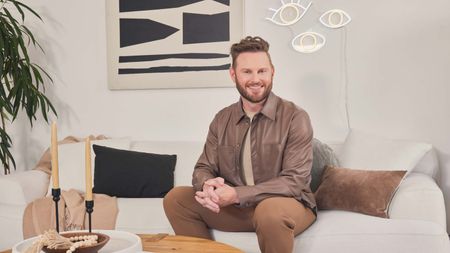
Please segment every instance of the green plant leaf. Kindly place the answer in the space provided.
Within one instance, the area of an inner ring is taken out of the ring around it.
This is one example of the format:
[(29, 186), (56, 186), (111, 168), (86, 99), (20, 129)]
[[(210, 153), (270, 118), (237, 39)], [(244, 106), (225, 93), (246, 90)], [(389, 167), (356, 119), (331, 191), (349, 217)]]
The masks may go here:
[(35, 16), (41, 20), (42, 22), (42, 19), (40, 15), (33, 10), (28, 6), (20, 2), (16, 1), (18, 5), (19, 5), (25, 8), (30, 12), (34, 14), (34, 16)]
[[(39, 14), (26, 5), (17, 0), (0, 0), (0, 110), (1, 123), (0, 130), (0, 160), (4, 167), (4, 172), (8, 174), (11, 163), (15, 168), (15, 163), (14, 158), (10, 151), (12, 143), (11, 139), (6, 130), (6, 122), (12, 123), (20, 113), (24, 112), (27, 116), (32, 127), (36, 117), (40, 112), (47, 123), (49, 111), (57, 116), (56, 111), (50, 100), (45, 95), (45, 82), (54, 82), (49, 74), (40, 66), (31, 62), (28, 52), (28, 46), (32, 45), (44, 52), (44, 51), (31, 30), (23, 24), (26, 17), (30, 14), (35, 16), (42, 20)], [(20, 16), (20, 22), (13, 16), (8, 8), (15, 8)], [(4, 4), (7, 2), (11, 3), (8, 5)]]
[(15, 169), (16, 165), (14, 158), (9, 149), (11, 148), (11, 144), (12, 142), (10, 137), (7, 133), (3, 127), (0, 127), (0, 158), (2, 161), (7, 161), (7, 162), (3, 164), (5, 169), (5, 173), (9, 172), (10, 168), (9, 165), (9, 161), (11, 161)]
[(12, 1), (14, 5), (20, 14), (21, 16), (22, 21), (26, 20), (25, 19), (25, 16), (23, 11), (18, 3), (19, 2), (13, 1)]

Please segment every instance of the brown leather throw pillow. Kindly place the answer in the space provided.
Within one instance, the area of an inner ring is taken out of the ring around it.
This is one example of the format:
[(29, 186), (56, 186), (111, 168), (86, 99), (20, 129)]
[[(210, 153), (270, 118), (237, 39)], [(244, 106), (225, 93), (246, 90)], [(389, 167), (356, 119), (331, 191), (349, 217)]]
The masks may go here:
[(388, 218), (388, 209), (390, 202), (394, 195), (399, 185), (407, 171), (392, 171), (370, 170), (362, 170), (342, 168), (327, 166), (322, 176), (321, 184), (315, 194), (317, 205), (319, 209), (333, 209), (351, 211), (386, 218)]

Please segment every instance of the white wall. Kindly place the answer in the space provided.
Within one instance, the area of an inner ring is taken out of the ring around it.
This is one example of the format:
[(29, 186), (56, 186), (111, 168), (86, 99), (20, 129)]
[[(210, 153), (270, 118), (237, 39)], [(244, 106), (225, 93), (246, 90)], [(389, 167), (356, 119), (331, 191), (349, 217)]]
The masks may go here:
[[(316, 137), (325, 140), (343, 140), (347, 130), (345, 122), (343, 72), (343, 62), (348, 61), (349, 108), (352, 127), (394, 138), (415, 140), (431, 142), (438, 151), (442, 174), (441, 186), (446, 197), (448, 219), (450, 216), (450, 16), (447, 11), (450, 7), (450, 1), (444, 0), (421, 1), (401, 0), (397, 1), (317, 0), (302, 21), (291, 28), (275, 26), (264, 19), (271, 14), (267, 7), (278, 8), (281, 2), (277, 0), (245, 0), (245, 28), (248, 35), (259, 35), (271, 42), (271, 52), (276, 69), (274, 90), (278, 95), (295, 102), (309, 112), (312, 119)], [(46, 90), (58, 111), (59, 136), (73, 135), (104, 134), (111, 136), (130, 136), (134, 139), (183, 140), (204, 140), (210, 120), (219, 109), (237, 100), (237, 92), (232, 88), (201, 89), (108, 91), (106, 80), (106, 45), (104, 1), (29, 0), (30, 5), (42, 14), (45, 24), (29, 21), (46, 51), (45, 57), (40, 57), (37, 61), (44, 65), (54, 78), (54, 84)], [(31, 169), (49, 143), (49, 126), (37, 122), (32, 131), (26, 119), (21, 118), (10, 127), (14, 140), (14, 148), (19, 170)], [(323, 49), (314, 54), (299, 54), (289, 47), (291, 38), (311, 27), (327, 36), (327, 43)], [(336, 30), (325, 29), (318, 25), (317, 19), (322, 12), (333, 8), (340, 8), (348, 12), (353, 19), (346, 29)], [(347, 47), (347, 57), (342, 52)]]

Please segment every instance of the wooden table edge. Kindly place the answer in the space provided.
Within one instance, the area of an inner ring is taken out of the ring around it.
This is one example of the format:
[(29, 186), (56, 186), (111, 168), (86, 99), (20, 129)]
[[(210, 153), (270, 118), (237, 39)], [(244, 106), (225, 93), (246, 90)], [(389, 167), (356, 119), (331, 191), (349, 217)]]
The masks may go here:
[[(203, 252), (226, 253), (244, 253), (241, 250), (230, 245), (224, 243), (206, 239), (193, 237), (176, 235), (164, 234), (136, 234), (141, 238), (144, 252), (145, 251), (166, 253), (173, 252), (177, 252), (195, 253), (199, 252), (199, 245)], [(146, 243), (153, 243), (153, 245), (146, 245)], [(183, 250), (181, 251), (177, 251), (177, 249)]]

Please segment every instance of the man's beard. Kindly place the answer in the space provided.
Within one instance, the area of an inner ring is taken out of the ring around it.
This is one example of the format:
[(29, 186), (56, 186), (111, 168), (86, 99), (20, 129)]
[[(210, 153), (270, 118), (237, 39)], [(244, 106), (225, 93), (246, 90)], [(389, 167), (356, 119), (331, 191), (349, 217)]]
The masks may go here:
[(259, 103), (265, 100), (269, 95), (271, 91), (272, 87), (272, 82), (268, 83), (270, 84), (265, 85), (265, 89), (266, 88), (263, 94), (259, 97), (251, 96), (245, 89), (245, 85), (241, 85), (241, 84), (237, 79), (235, 76), (235, 81), (237, 89), (241, 96), (243, 97), (250, 102), (255, 103)]

